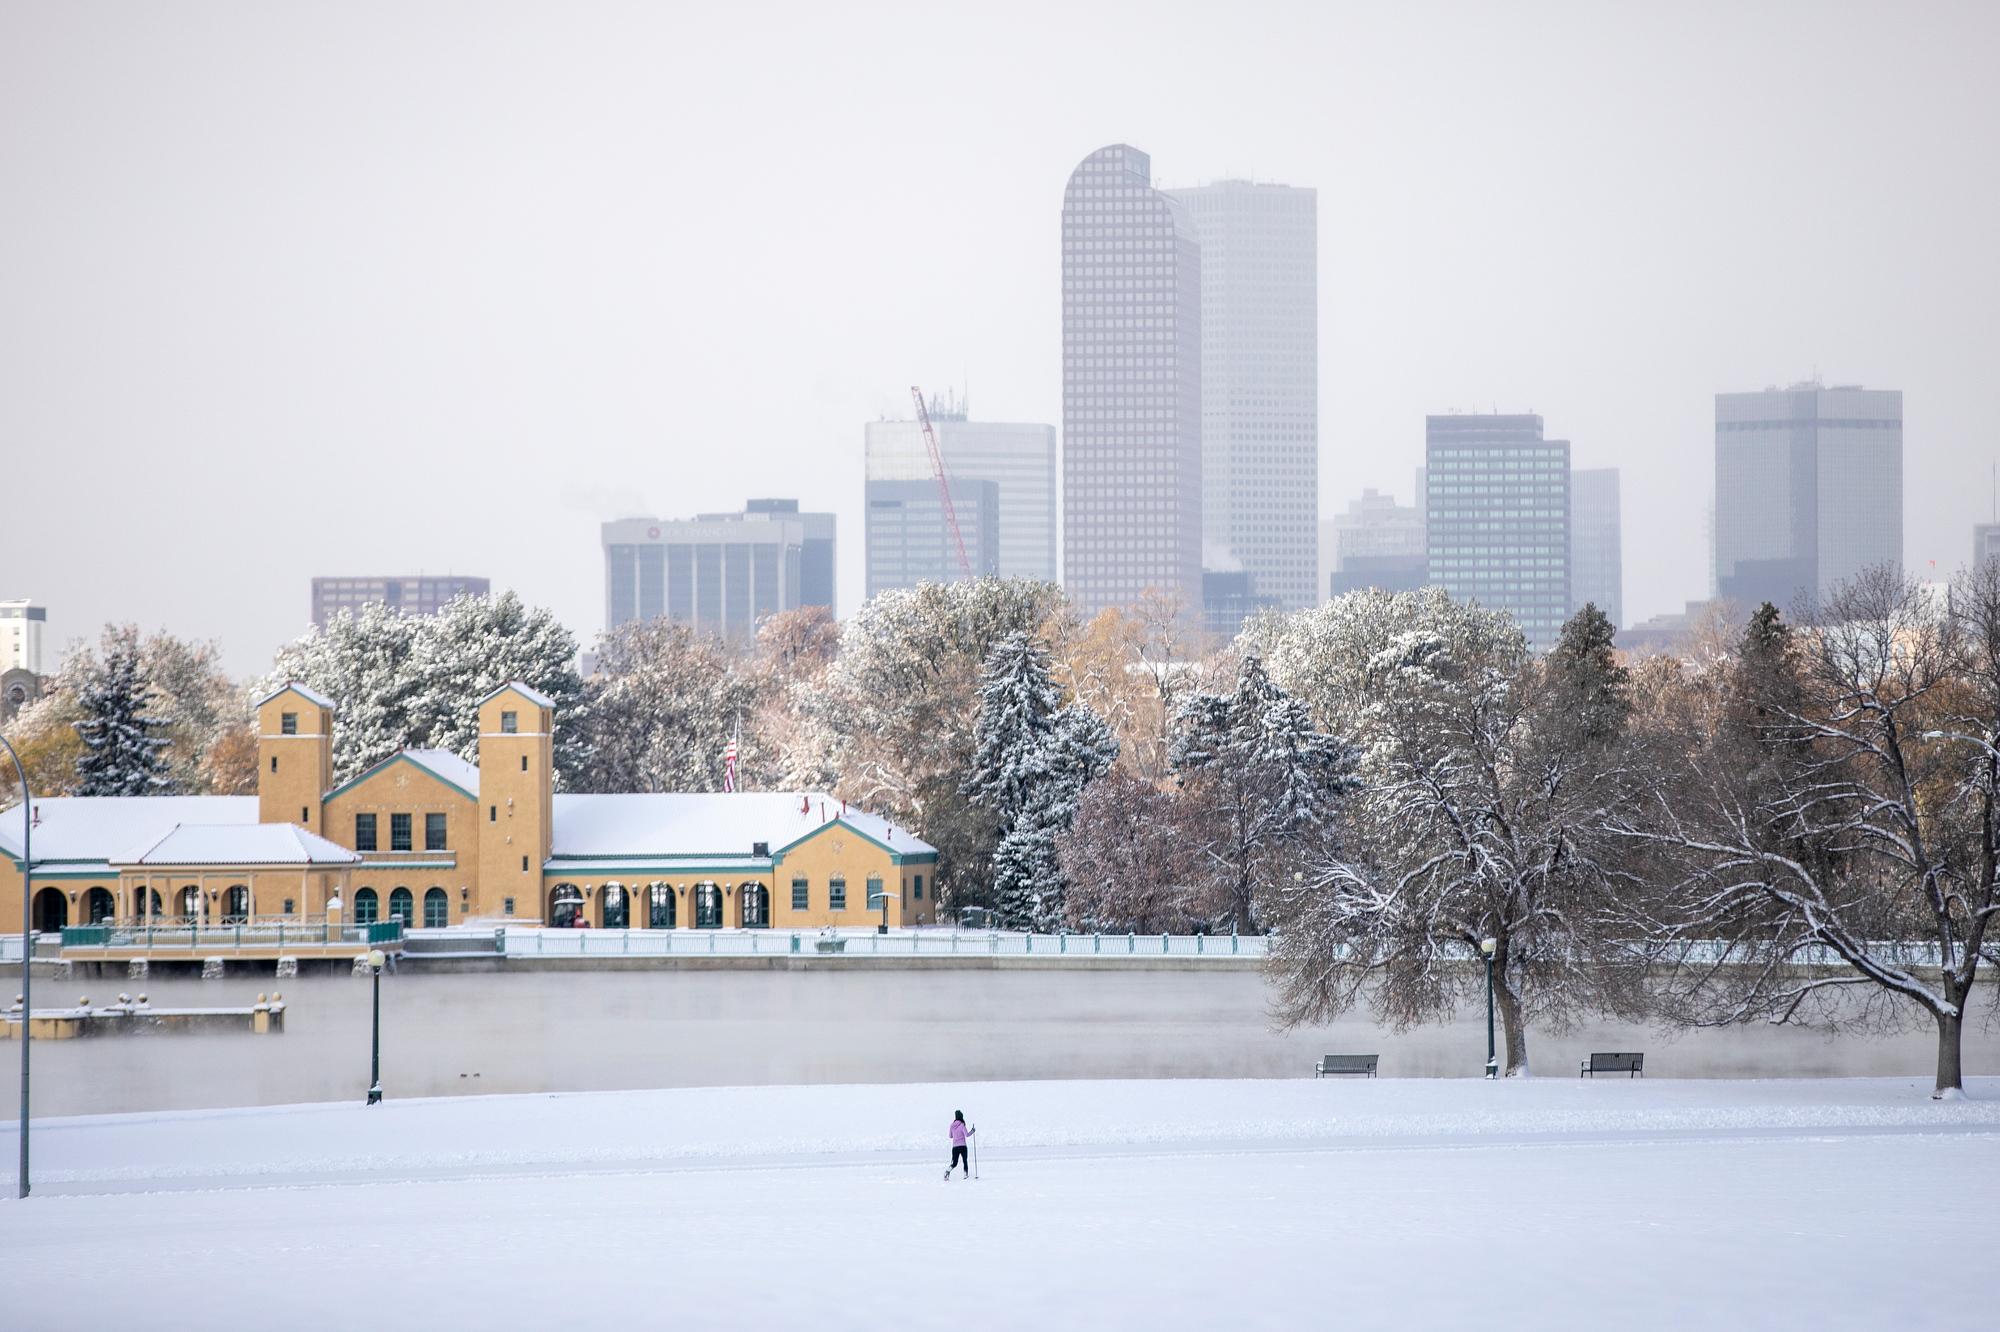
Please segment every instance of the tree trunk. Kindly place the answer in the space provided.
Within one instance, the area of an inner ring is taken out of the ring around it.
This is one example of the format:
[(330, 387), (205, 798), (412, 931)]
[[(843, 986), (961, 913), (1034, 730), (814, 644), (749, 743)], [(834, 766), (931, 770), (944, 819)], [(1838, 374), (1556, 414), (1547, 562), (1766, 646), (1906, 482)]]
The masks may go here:
[(1520, 1003), (1507, 980), (1503, 966), (1496, 966), (1495, 1001), (1501, 1021), (1504, 1046), (1504, 1077), (1527, 1076), (1529, 1071), (1526, 1044), (1526, 1032)]
[(1955, 1098), (1963, 1095), (1961, 1058), (1962, 1042), (1962, 1012), (1937, 1015), (1939, 1041), (1936, 1080), (1933, 1099)]

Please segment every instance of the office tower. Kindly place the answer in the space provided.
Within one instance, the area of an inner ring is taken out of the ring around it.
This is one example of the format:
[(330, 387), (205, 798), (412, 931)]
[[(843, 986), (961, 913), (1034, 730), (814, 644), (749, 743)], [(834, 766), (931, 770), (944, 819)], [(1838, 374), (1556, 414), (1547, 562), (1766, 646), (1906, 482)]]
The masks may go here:
[(29, 599), (0, 600), (0, 672), (23, 670), (37, 676), (43, 675), (43, 643), (47, 609)]
[(760, 621), (772, 613), (811, 604), (833, 609), (834, 514), (800, 512), (796, 500), (751, 500), (743, 513), (706, 513), (687, 520), (635, 518), (604, 523), (600, 529), (606, 564), (606, 627), (663, 616), (746, 645)]
[(1203, 569), (1202, 574), (1202, 626), (1206, 632), (1220, 639), (1233, 639), (1250, 617), (1264, 610), (1277, 608), (1276, 599), (1256, 593), (1252, 577), (1247, 571)]
[(1545, 650), (1555, 643), (1569, 609), (1569, 442), (1545, 439), (1539, 415), (1430, 415), (1426, 432), (1428, 578), (1455, 598), (1511, 613), (1534, 649)]
[(1902, 557), (1902, 393), (1839, 385), (1830, 389), (1810, 380), (1787, 388), (1715, 395), (1715, 488), (1714, 553), (1718, 595), (1748, 609), (1767, 601), (1788, 610), (1804, 599), (1819, 599), (1865, 570), (1884, 565), (1900, 568)]
[(1317, 503), (1317, 245), (1316, 190), (1291, 186), (1230, 180), (1167, 192), (1186, 206), (1200, 244), (1202, 537), (1205, 568), (1248, 572), (1255, 595), (1291, 610), (1318, 603), (1325, 587), (1315, 584)]
[(1615, 628), (1622, 625), (1622, 532), (1618, 469), (1575, 469), (1570, 477), (1570, 608), (1572, 613), (1586, 604), (1594, 604)]
[(1399, 505), (1392, 496), (1369, 487), (1333, 520), (1334, 559), (1328, 590), (1333, 597), (1370, 587), (1390, 592), (1414, 591), (1428, 582), (1428, 566), (1423, 515), (1420, 507)]
[(1176, 596), (1191, 617), (1201, 604), (1201, 333), (1200, 250), (1186, 207), (1151, 186), (1148, 155), (1123, 144), (1101, 148), (1079, 163), (1066, 185), (1062, 214), (1064, 426), (1064, 584), (1073, 605), (1086, 617), (1108, 607), (1134, 605), (1149, 589)]
[[(1057, 456), (1055, 427), (1043, 424), (972, 421), (965, 407), (955, 400), (933, 398), (928, 407), (948, 476), (953, 483), (991, 481), (997, 488), (998, 575), (1052, 582), (1060, 580), (1057, 562)], [(882, 420), (865, 425), (865, 476), (868, 484), (880, 481), (927, 481), (935, 487), (934, 475), (919, 423), (913, 420)]]
[(490, 592), (489, 578), (451, 575), (417, 575), (398, 577), (354, 576), (315, 577), (312, 581), (312, 623), (323, 628), (337, 611), (353, 612), (368, 604), (383, 604), (395, 612), (408, 615), (431, 615), (459, 595), (487, 596)]
[(1988, 561), (2000, 557), (2000, 522), (1974, 525), (1974, 545), (1972, 567), (1976, 569)]
[[(947, 582), (966, 576), (959, 562), (958, 546), (945, 519), (943, 502), (935, 480), (870, 480), (866, 484), (866, 524), (865, 528), (866, 596), (871, 599), (881, 592), (931, 582)], [(1000, 573), (1001, 487), (991, 480), (969, 480), (953, 477), (950, 483), (953, 508), (972, 577), (991, 576)]]

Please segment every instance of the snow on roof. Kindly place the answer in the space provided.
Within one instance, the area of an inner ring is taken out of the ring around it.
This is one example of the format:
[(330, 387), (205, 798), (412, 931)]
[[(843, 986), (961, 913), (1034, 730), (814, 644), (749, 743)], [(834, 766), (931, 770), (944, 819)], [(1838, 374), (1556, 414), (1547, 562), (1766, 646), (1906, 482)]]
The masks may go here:
[(208, 825), (178, 825), (159, 839), (137, 845), (112, 858), (112, 863), (136, 865), (339, 865), (359, 863), (361, 856), (292, 824)]
[(903, 856), (932, 853), (935, 849), (905, 828), (850, 806), (830, 795), (815, 793), (704, 793), (555, 795), (552, 858), (581, 857), (740, 856), (749, 854), (755, 842), (765, 842), (774, 854), (830, 823), (839, 823)]
[(450, 751), (438, 749), (409, 749), (402, 751), (402, 755), (442, 779), (476, 796), (479, 790), (479, 770), (477, 765)]
[(257, 700), (253, 706), (259, 707), (288, 690), (295, 692), (316, 705), (331, 710), (336, 710), (337, 705), (325, 695), (307, 686), (295, 681), (289, 681)]
[(556, 705), (548, 696), (519, 680), (508, 682), (496, 688), (478, 702), (482, 705), (498, 695), (509, 690), (516, 692), (528, 700), (540, 706), (553, 709)]
[[(34, 799), (33, 807), (41, 822), (33, 829), (33, 848), (37, 865), (63, 861), (102, 863), (137, 846), (146, 846), (163, 838), (177, 826), (256, 825), (260, 806), (255, 796), (136, 796), (132, 797), (55, 797)], [(21, 853), (21, 817), (17, 806), (0, 812), (0, 848), (18, 861)]]

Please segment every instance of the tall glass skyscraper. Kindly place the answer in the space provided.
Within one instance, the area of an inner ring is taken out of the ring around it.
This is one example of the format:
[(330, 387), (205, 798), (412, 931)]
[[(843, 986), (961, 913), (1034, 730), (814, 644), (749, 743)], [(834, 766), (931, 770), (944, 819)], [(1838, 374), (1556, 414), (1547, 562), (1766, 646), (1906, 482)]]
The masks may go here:
[(1553, 646), (1569, 613), (1570, 448), (1567, 441), (1545, 440), (1540, 415), (1430, 415), (1426, 428), (1427, 552), (1429, 579), (1456, 598), (1511, 613), (1536, 650)]
[(1765, 601), (1788, 610), (1804, 599), (1818, 599), (1870, 567), (1902, 565), (1902, 393), (1849, 386), (1826, 388), (1814, 381), (1756, 392), (1715, 395), (1715, 575), (1718, 594), (1748, 610)]
[(1202, 605), (1201, 264), (1199, 240), (1186, 207), (1151, 185), (1149, 157), (1122, 143), (1100, 149), (1079, 163), (1066, 185), (1062, 212), (1064, 404), (1064, 585), (1082, 614), (1135, 603), (1150, 589), (1178, 595), (1191, 618)]
[(1253, 593), (1290, 611), (1316, 604), (1326, 592), (1317, 586), (1317, 191), (1293, 186), (1230, 180), (1169, 193), (1188, 207), (1201, 248), (1202, 524), (1205, 568), (1249, 573)]
[(1571, 612), (1593, 603), (1615, 627), (1622, 627), (1622, 528), (1618, 469), (1612, 468), (1573, 470), (1570, 481)]

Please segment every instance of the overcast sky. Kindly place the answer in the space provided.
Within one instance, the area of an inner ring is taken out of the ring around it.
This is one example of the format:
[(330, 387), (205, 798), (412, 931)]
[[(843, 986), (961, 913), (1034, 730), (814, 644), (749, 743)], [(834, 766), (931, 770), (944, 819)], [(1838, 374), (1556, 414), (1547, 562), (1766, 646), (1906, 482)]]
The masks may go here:
[(1583, 465), (1624, 468), (1627, 620), (1706, 594), (1713, 394), (1806, 378), (1905, 390), (1906, 558), (1917, 572), (1966, 561), (2000, 447), (1994, 366), (2000, 349), (2000, 5), (911, 4), (76, 4), (0, 4), (0, 594), (43, 600), (55, 643), (125, 619), (224, 642), (232, 668), (250, 674), (307, 622), (313, 574), (467, 571), (554, 608), (586, 641), (602, 627), (601, 520), (644, 512), (678, 516), (776, 493), (840, 513), (842, 612), (860, 600), (862, 422), (906, 409), (908, 385), (968, 388), (978, 418), (1060, 422), (1059, 211), (1065, 177), (1088, 151), (1121, 140), (1145, 149), (1166, 186), (1240, 175), (1317, 187), (1320, 207), (1321, 516), (1370, 484), (1408, 498), (1427, 411), (1534, 409)]

